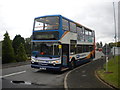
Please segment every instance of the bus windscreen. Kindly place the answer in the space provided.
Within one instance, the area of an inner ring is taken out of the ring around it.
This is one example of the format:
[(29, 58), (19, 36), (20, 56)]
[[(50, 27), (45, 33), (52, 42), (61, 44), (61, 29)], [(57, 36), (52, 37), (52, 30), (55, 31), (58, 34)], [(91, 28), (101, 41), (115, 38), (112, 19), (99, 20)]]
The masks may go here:
[(44, 17), (35, 19), (34, 31), (39, 30), (57, 30), (59, 27), (59, 17), (55, 16), (57, 17), (53, 16), (55, 17)]
[(32, 47), (32, 52), (33, 56), (38, 55), (40, 57), (49, 57), (50, 56), (55, 57), (59, 57), (60, 54), (59, 49), (59, 44), (51, 43), (43, 43), (37, 42), (33, 42)]

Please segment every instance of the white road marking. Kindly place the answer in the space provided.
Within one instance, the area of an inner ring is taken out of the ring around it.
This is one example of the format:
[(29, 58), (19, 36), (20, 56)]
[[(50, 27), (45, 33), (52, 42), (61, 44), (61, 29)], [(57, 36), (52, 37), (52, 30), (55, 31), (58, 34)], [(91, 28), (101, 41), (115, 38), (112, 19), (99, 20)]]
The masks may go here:
[(0, 76), (0, 78), (3, 78), (15, 75), (27, 72), (25, 71), (20, 71), (22, 72), (18, 72), (6, 75), (2, 76)]
[(82, 71), (82, 73), (85, 73), (87, 71)]
[(84, 77), (88, 75), (82, 75)]
[(24, 84), (31, 85), (31, 82), (24, 82), (26, 83)]

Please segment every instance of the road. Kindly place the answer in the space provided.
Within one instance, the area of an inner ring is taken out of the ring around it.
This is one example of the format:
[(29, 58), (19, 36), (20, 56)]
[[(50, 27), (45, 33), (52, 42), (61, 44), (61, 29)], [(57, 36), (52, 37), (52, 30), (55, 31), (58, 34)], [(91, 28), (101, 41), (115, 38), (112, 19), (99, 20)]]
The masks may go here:
[[(28, 65), (24, 65), (16, 67), (6, 68), (2, 70), (2, 88), (64, 88), (64, 79), (65, 75), (69, 72), (69, 70), (64, 72), (61, 74), (50, 71), (41, 71), (33, 72), (35, 71), (31, 69), (30, 64)], [(96, 57), (95, 61), (98, 57), (99, 59), (103, 54), (100, 52), (96, 52)], [(12, 83), (15, 81), (24, 81), (24, 84), (23, 82), (17, 83), (19, 82), (15, 83)]]
[(100, 51), (101, 52), (97, 51), (96, 50), (95, 57), (93, 60), (97, 60), (98, 59), (102, 57), (100, 56), (106, 56)]
[[(61, 74), (50, 71), (41, 71), (33, 72), (35, 71), (31, 69), (30, 65), (26, 65), (22, 66), (9, 68), (3, 70), (3, 74), (2, 85), (3, 83), (2, 87), (3, 86), (2, 88), (22, 88), (20, 87), (25, 88), (63, 88), (64, 85), (63, 84), (64, 77), (67, 72)], [(19, 83), (11, 83), (11, 81), (23, 81), (28, 82), (27, 84), (23, 83), (17, 84)], [(30, 83), (32, 84), (29, 84)]]
[[(105, 62), (105, 58), (103, 59), (101, 59), (90, 62), (82, 66), (75, 69), (68, 75), (67, 80), (67, 87), (70, 88), (107, 88), (112, 89), (110, 87), (104, 84), (100, 81), (99, 82), (98, 78), (96, 78), (95, 70), (97, 70), (99, 68), (103, 67), (103, 65)], [(75, 83), (72, 83), (73, 82)]]

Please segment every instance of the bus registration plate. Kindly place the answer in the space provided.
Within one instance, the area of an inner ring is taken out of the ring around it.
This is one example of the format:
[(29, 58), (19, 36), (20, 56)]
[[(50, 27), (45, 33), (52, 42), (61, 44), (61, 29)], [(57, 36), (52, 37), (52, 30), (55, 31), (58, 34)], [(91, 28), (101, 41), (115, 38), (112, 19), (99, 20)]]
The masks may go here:
[(46, 70), (46, 68), (41, 68), (43, 67), (39, 68), (41, 70)]

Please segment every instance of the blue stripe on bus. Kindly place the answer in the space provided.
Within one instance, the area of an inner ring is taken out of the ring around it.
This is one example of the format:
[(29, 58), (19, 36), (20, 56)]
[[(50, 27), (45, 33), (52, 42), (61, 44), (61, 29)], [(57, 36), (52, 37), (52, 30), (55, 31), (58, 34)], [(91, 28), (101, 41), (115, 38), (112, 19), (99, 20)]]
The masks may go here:
[(59, 14), (57, 15), (48, 15), (37, 17), (35, 19), (47, 17), (53, 16), (57, 16), (60, 17), (60, 21), (62, 17), (63, 18), (71, 22), (77, 23), (75, 22), (74, 21), (63, 16)]
[(37, 17), (34, 19), (40, 18), (52, 16), (58, 16), (60, 18), (59, 25), (60, 26), (58, 30), (42, 30), (32, 31), (35, 32), (44, 32), (42, 31), (46, 32), (55, 31), (59, 31), (59, 41), (60, 39), (66, 30), (62, 30), (62, 18), (63, 18), (71, 22), (74, 22), (75, 24), (75, 22), (63, 16), (58, 14), (59, 15), (49, 15)]
[(59, 32), (61, 30), (57, 29), (59, 30), (42, 30), (32, 31), (35, 32), (46, 32), (57, 31)]
[(61, 17), (61, 15), (57, 14), (59, 15), (48, 15), (37, 17), (34, 19), (42, 18), (46, 17), (55, 16)]
[(59, 40), (32, 40), (32, 42), (37, 42), (41, 41), (46, 42), (44, 41), (49, 42), (59, 42)]

